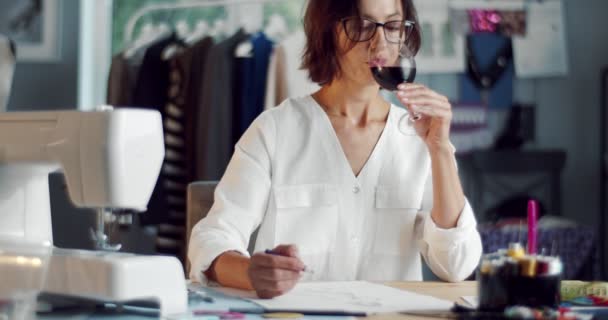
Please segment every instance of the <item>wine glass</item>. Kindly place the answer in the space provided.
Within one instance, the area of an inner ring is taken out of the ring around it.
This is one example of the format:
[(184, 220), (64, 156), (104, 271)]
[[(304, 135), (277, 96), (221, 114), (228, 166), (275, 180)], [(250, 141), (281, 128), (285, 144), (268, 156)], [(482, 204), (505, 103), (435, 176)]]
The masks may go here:
[[(386, 42), (375, 44), (371, 44), (368, 53), (368, 62), (373, 76), (377, 83), (384, 89), (391, 91), (396, 91), (399, 84), (406, 83), (412, 83), (416, 75), (416, 64), (414, 54), (405, 42), (394, 43)], [(419, 113), (409, 114), (408, 120), (414, 122), (422, 118)]]

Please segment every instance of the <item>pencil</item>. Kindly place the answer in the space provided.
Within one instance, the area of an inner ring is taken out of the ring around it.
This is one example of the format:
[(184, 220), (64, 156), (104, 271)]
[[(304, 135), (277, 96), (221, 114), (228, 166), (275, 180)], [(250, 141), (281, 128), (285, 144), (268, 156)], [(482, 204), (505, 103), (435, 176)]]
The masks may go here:
[(537, 243), (537, 229), (538, 207), (538, 203), (534, 200), (528, 200), (528, 210), (527, 214), (528, 222), (528, 253), (532, 255), (536, 254)]
[[(300, 271), (302, 272), (310, 274), (314, 274), (314, 271), (306, 266), (303, 267), (305, 268)], [(274, 255), (278, 255), (280, 256), (281, 254), (275, 252), (270, 249), (266, 249), (264, 252), (264, 253)]]

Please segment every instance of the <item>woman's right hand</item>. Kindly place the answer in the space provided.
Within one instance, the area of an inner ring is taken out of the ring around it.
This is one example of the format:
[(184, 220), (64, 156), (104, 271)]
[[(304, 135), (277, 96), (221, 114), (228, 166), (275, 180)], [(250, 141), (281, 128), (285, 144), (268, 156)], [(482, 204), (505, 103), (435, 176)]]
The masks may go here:
[(262, 252), (254, 254), (251, 258), (248, 273), (251, 284), (259, 297), (264, 299), (271, 298), (284, 294), (293, 288), (300, 279), (302, 270), (304, 270), (305, 266), (298, 256), (298, 248), (294, 245), (280, 245), (271, 250), (272, 254)]

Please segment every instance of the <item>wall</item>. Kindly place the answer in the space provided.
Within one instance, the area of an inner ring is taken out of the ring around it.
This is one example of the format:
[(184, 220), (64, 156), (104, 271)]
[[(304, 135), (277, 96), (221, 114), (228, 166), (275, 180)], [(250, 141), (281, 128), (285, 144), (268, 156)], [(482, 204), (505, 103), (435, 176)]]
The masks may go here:
[(61, 56), (59, 61), (47, 63), (37, 63), (19, 62), (16, 67), (11, 95), (8, 106), (9, 111), (37, 110), (70, 109), (77, 108), (77, 86), (79, 19), (79, 13), (80, 1), (68, 0), (61, 1), (60, 26), (61, 42)]
[[(565, 18), (567, 33), (567, 44), (569, 59), (569, 74), (565, 77), (518, 81), (515, 86), (515, 96), (524, 102), (534, 101), (537, 105), (536, 114), (536, 140), (533, 147), (563, 149), (567, 151), (567, 164), (562, 176), (562, 210), (564, 216), (590, 226), (596, 226), (599, 218), (599, 119), (600, 97), (600, 69), (608, 64), (608, 23), (605, 14), (608, 10), (608, 0), (565, 0)], [(457, 97), (457, 88), (456, 79), (452, 76), (434, 76), (424, 79), (429, 85), (450, 97)], [(605, 229), (599, 234), (604, 237)], [(605, 265), (605, 275), (608, 270)]]
[[(78, 102), (78, 88), (79, 48), (81, 1), (71, 0), (61, 0), (60, 21), (61, 56), (59, 61), (44, 63), (19, 62), (15, 70), (11, 95), (8, 106), (8, 111), (76, 109)], [(92, 249), (92, 243), (90, 239), (90, 229), (95, 226), (95, 211), (88, 209), (76, 209), (69, 200), (63, 175), (59, 173), (54, 173), (49, 177), (54, 244), (59, 247), (69, 248)], [(112, 232), (112, 244), (115, 238), (119, 242), (124, 243), (123, 251), (153, 254), (155, 236), (152, 231), (134, 228), (128, 228)], [(92, 79), (95, 75), (88, 74)]]
[[(600, 68), (608, 65), (608, 24), (604, 14), (608, 11), (608, 0), (567, 0), (568, 42), (570, 61), (570, 75), (566, 78), (541, 81), (538, 86), (538, 141), (540, 146), (563, 148), (568, 150), (567, 166), (563, 176), (564, 214), (583, 223), (593, 226), (597, 224), (599, 217), (599, 144)], [(600, 234), (606, 242), (605, 230), (600, 230)], [(605, 274), (608, 274), (608, 267), (604, 266)]]
[[(559, 148), (567, 150), (568, 158), (562, 181), (562, 192), (564, 196), (562, 207), (565, 216), (592, 226), (598, 221), (599, 143), (599, 68), (608, 64), (608, 20), (604, 17), (608, 9), (608, 0), (565, 0), (570, 75), (566, 77), (528, 81), (519, 81), (516, 86), (519, 97), (527, 101), (530, 93), (537, 104), (537, 138), (534, 146), (542, 148)], [(78, 27), (79, 1), (64, 1), (62, 27), (63, 40), (61, 61), (54, 63), (21, 63), (17, 66), (9, 110), (48, 110), (56, 108), (75, 108), (77, 101)], [(455, 97), (457, 93), (455, 76), (434, 76), (427, 80), (433, 87), (451, 97)], [(72, 215), (69, 219), (80, 219)]]
[[(35, 63), (27, 62), (18, 62), (15, 71), (12, 90), (8, 106), (8, 111), (74, 109), (77, 105), (79, 14), (80, 1), (62, 0), (60, 14), (61, 54), (59, 61)], [(54, 242), (57, 246), (64, 247), (91, 248), (88, 228), (94, 224), (94, 214), (89, 210), (75, 210), (66, 197), (66, 192), (63, 177), (53, 174), (50, 178), (50, 189)]]
[(608, 22), (605, 18), (605, 14), (608, 10), (608, 0), (568, 0), (566, 4), (566, 20), (568, 24), (568, 45), (570, 60), (570, 72), (568, 77), (538, 81), (537, 90), (537, 136), (539, 145), (544, 147), (565, 148), (568, 152), (567, 166), (563, 176), (564, 214), (583, 223), (593, 225), (598, 219), (599, 186), (599, 119), (600, 97), (600, 68), (608, 65)]
[[(524, 102), (536, 102), (536, 139), (532, 147), (565, 149), (568, 153), (567, 164), (562, 178), (563, 204), (563, 212), (565, 216), (592, 226), (598, 219), (599, 147), (600, 67), (608, 65), (608, 21), (604, 16), (608, 9), (608, 0), (564, 0), (567, 35), (567, 46), (569, 58), (569, 76), (562, 77), (528, 80), (515, 80), (515, 99)], [(458, 98), (457, 78), (452, 75), (419, 76), (421, 81), (451, 98)]]

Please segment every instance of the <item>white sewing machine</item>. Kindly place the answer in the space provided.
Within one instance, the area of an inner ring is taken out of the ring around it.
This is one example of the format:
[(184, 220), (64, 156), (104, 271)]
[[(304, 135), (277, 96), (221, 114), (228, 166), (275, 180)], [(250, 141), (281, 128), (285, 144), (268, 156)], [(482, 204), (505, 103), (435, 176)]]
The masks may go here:
[[(43, 292), (118, 303), (134, 300), (155, 299), (160, 305), (160, 315), (185, 313), (187, 309), (187, 293), (182, 266), (176, 258), (164, 256), (145, 256), (114, 252), (62, 249), (53, 247), (49, 193), (48, 173), (62, 168), (66, 178), (69, 196), (76, 206), (98, 209), (97, 248), (112, 249), (107, 243), (103, 228), (103, 212), (112, 209), (126, 209), (145, 210), (160, 171), (164, 156), (164, 147), (161, 117), (159, 112), (133, 109), (113, 110), (109, 107), (105, 111), (85, 112), (73, 111), (0, 113), (0, 276), (0, 301), (12, 292), (17, 293), (39, 284)], [(24, 281), (32, 267), (47, 267), (46, 278), (41, 271), (39, 280)], [(46, 248), (49, 255), (31, 255), (32, 248), (40, 254)]]

